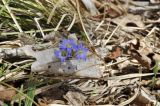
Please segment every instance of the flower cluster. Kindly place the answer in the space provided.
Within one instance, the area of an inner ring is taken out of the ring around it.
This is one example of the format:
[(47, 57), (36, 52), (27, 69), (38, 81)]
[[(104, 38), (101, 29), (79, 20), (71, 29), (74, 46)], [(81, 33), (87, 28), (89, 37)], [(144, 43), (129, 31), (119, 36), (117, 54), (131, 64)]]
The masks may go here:
[(75, 57), (77, 59), (81, 59), (86, 60), (87, 56), (88, 49), (84, 47), (82, 43), (78, 44), (72, 39), (62, 39), (64, 40), (60, 43), (59, 48), (59, 50), (57, 50), (54, 52), (55, 56), (59, 58), (61, 61), (62, 62), (63, 62), (67, 59)]

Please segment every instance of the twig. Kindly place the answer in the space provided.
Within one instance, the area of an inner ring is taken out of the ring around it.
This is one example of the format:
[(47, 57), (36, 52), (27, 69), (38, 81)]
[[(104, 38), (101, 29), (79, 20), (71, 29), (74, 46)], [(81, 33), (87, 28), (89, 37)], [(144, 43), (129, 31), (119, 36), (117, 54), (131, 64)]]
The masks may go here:
[(149, 24), (160, 23), (160, 18), (156, 20), (151, 20), (145, 21), (143, 22)]
[[(133, 74), (129, 74), (117, 76), (109, 77), (108, 76), (103, 78), (100, 78), (105, 81), (110, 80), (122, 80), (135, 78), (139, 77), (152, 76), (155, 74), (153, 73), (137, 73)], [(160, 75), (160, 73), (157, 73), (157, 75)]]
[(152, 5), (154, 6), (146, 6), (142, 7), (130, 6), (128, 10), (130, 13), (136, 13), (134, 14), (138, 13), (141, 13), (145, 11), (152, 11), (159, 10), (160, 8), (160, 6), (156, 5)]
[(130, 58), (126, 58), (126, 59), (119, 61), (116, 62), (111, 64), (105, 65), (105, 68), (108, 67), (121, 63), (129, 59)]

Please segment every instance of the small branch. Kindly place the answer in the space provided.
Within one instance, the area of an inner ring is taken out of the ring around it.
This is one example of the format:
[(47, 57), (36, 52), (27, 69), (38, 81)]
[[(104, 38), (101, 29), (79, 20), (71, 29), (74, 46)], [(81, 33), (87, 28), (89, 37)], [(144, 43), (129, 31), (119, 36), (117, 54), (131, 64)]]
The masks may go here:
[(141, 13), (145, 11), (154, 11), (158, 10), (156, 11), (160, 10), (160, 6), (156, 5), (154, 6), (146, 6), (142, 7), (130, 6), (128, 10), (130, 13), (135, 13), (133, 14)]

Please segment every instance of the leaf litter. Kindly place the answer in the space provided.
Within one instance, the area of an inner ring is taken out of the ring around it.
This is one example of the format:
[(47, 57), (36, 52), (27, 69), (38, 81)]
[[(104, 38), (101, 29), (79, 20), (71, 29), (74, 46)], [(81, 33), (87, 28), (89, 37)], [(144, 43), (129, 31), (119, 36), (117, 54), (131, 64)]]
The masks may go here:
[[(159, 39), (160, 35), (159, 16), (159, 0), (150, 0), (144, 1), (134, 0), (130, 1), (120, 0), (79, 0), (68, 0), (67, 2), (59, 1), (43, 0), (45, 1), (21, 1), (21, 5), (26, 7), (22, 9), (28, 9), (31, 15), (29, 19), (25, 11), (18, 13), (14, 3), (19, 6), (17, 1), (13, 2), (12, 0), (9, 6), (4, 4), (4, 1), (0, 2), (1, 6), (5, 6), (7, 9), (0, 10), (0, 19), (6, 21), (2, 22), (0, 28), (1, 32), (0, 53), (1, 61), (0, 82), (1, 80), (0, 101), (1, 104), (6, 104), (10, 102), (16, 104), (23, 105), (27, 103), (41, 106), (70, 105), (80, 106), (85, 105), (94, 105), (123, 106), (127, 105), (136, 106), (160, 106), (160, 94), (159, 90), (160, 86), (159, 81), (159, 76), (160, 46)], [(65, 38), (71, 38), (78, 42), (82, 42), (88, 50), (86, 60), (77, 60), (74, 56), (74, 52), (67, 60), (63, 62), (58, 59), (54, 53), (58, 48), (58, 46)], [(17, 23), (16, 19), (21, 19), (23, 14), (28, 20), (19, 21)], [(11, 16), (8, 24), (5, 18), (9, 16), (10, 14)], [(12, 40), (8, 39), (10, 34), (14, 37)], [(34, 22), (36, 16), (40, 17)], [(15, 22), (16, 28), (11, 24)], [(24, 33), (15, 32), (17, 30)], [(18, 97), (17, 94), (23, 95)], [(30, 95), (26, 94), (30, 91)], [(46, 28), (54, 28), (55, 29), (48, 29)], [(4, 14), (6, 12), (9, 14)]]

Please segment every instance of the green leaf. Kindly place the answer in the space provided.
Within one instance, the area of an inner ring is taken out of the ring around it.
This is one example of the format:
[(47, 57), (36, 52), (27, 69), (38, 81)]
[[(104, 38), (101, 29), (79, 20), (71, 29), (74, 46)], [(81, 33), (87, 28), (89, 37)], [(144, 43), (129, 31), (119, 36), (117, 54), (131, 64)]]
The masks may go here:
[[(35, 87), (30, 87), (30, 88), (27, 92), (27, 96), (31, 98), (33, 101), (35, 94)], [(33, 103), (34, 102), (26, 98), (25, 101), (25, 106), (32, 106)]]
[(157, 74), (160, 69), (160, 61), (156, 61), (156, 63), (154, 67), (153, 66), (153, 71), (155, 75), (155, 78)]
[(153, 88), (156, 83), (157, 79), (157, 77), (156, 79), (157, 74), (160, 69), (160, 61), (156, 61), (156, 63), (154, 67), (153, 66), (154, 77), (152, 79), (152, 86)]
[(10, 106), (5, 103), (3, 103), (3, 106)]

